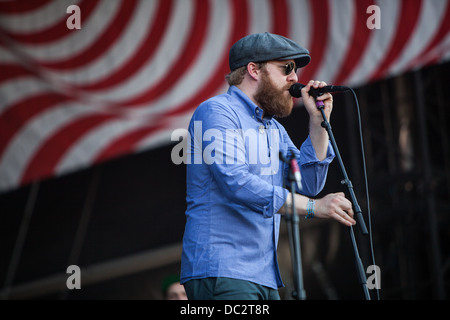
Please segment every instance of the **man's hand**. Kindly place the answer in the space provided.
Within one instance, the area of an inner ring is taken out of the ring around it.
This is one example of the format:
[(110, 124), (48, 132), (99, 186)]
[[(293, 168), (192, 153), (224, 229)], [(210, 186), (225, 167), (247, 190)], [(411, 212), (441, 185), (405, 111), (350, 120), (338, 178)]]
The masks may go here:
[(315, 217), (322, 218), (331, 218), (336, 220), (345, 225), (351, 226), (357, 223), (353, 218), (354, 214), (352, 207), (352, 203), (348, 200), (342, 192), (336, 193), (331, 193), (320, 199), (315, 200)]
[(319, 110), (316, 105), (316, 101), (324, 101), (324, 112), (329, 120), (333, 106), (333, 98), (331, 93), (325, 93), (322, 95), (317, 97), (316, 99), (308, 93), (311, 88), (322, 88), (327, 85), (324, 81), (310, 80), (306, 86), (301, 90), (303, 102), (311, 120), (316, 124), (320, 125), (323, 119)]
[(322, 81), (317, 81), (311, 80), (301, 91), (304, 105), (309, 115), (309, 134), (311, 141), (316, 153), (317, 158), (321, 161), (325, 159), (327, 155), (329, 137), (327, 131), (323, 128), (321, 126), (323, 119), (321, 111), (316, 107), (316, 100), (324, 102), (324, 111), (328, 121), (333, 107), (333, 98), (330, 93), (326, 93), (316, 98), (308, 94), (311, 88), (321, 88), (327, 85)]
[[(356, 222), (353, 218), (354, 214), (352, 207), (352, 203), (346, 198), (343, 192), (329, 194), (320, 199), (315, 199), (314, 213), (314, 217), (318, 218), (333, 219), (347, 226), (351, 226), (356, 224)], [(309, 199), (308, 197), (295, 193), (295, 205), (297, 214), (306, 215), (306, 210)], [(292, 195), (290, 192), (285, 203), (279, 211), (282, 214), (290, 213), (292, 206)]]

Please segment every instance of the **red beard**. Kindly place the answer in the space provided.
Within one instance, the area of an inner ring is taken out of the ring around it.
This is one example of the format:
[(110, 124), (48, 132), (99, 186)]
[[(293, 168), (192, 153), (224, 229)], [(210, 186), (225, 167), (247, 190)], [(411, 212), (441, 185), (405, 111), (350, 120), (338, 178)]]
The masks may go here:
[(293, 107), (293, 99), (290, 94), (286, 96), (286, 91), (290, 88), (291, 84), (287, 85), (281, 89), (277, 88), (272, 82), (266, 70), (262, 70), (262, 76), (260, 84), (256, 92), (254, 97), (257, 102), (264, 112), (264, 116), (275, 116), (281, 118), (289, 116), (292, 111)]

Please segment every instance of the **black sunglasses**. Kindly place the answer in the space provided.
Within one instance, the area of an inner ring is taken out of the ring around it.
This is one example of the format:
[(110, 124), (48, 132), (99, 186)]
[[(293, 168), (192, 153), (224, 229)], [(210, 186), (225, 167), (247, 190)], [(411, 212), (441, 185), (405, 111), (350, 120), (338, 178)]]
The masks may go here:
[(286, 76), (288, 76), (293, 71), (297, 72), (297, 68), (295, 63), (291, 61), (292, 62), (290, 62), (283, 66), (279, 66), (282, 68), (284, 68), (284, 72)]

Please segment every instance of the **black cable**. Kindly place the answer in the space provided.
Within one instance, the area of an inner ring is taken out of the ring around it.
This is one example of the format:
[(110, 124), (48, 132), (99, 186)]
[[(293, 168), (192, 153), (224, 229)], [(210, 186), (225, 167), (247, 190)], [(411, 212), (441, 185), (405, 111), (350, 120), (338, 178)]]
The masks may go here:
[[(370, 201), (368, 183), (367, 172), (366, 167), (364, 147), (362, 131), (362, 127), (361, 120), (359, 104), (356, 94), (353, 89), (350, 88), (350, 90), (353, 94), (355, 101), (357, 110), (358, 118), (359, 133), (360, 137), (361, 151), (362, 156), (363, 168), (365, 183), (366, 198), (367, 204), (368, 226), (369, 243), (370, 247), (372, 263), (376, 267), (373, 245), (372, 232), (372, 228), (370, 208)], [(377, 296), (377, 300), (380, 300), (380, 288), (376, 287)], [(382, 275), (377, 275), (380, 276)]]

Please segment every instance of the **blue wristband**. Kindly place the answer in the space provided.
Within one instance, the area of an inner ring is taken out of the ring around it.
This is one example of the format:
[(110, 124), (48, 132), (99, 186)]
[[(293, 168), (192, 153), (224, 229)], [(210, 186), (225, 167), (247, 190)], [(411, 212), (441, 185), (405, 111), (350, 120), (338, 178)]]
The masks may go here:
[(315, 200), (311, 199), (308, 200), (308, 201), (306, 210), (307, 214), (305, 217), (306, 219), (310, 219), (314, 217), (315, 211), (314, 209), (315, 205)]

